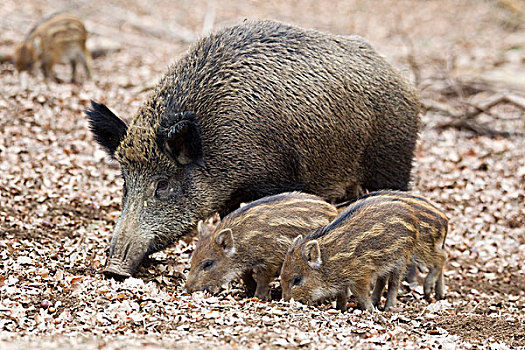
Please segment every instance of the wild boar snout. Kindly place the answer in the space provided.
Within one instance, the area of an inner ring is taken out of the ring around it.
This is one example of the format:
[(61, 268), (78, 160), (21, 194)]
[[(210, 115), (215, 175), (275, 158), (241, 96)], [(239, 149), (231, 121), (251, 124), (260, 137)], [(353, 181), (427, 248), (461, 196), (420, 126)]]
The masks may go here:
[[(132, 276), (142, 261), (152, 250), (153, 240), (149, 240), (142, 238), (136, 234), (128, 232), (120, 232), (118, 230), (112, 240), (111, 245), (108, 262), (104, 272), (105, 275), (109, 277), (124, 279)], [(127, 236), (127, 239), (122, 239), (119, 235)]]

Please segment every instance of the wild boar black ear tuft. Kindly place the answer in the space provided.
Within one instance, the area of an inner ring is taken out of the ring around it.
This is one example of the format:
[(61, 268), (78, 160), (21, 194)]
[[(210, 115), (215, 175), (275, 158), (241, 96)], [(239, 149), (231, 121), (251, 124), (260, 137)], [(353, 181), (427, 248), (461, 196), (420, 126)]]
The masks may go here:
[(203, 153), (200, 129), (194, 112), (184, 112), (182, 115), (182, 119), (168, 128), (167, 135), (165, 142), (165, 148), (172, 158), (182, 165), (186, 165), (193, 163), (200, 165), (203, 165)]
[(311, 240), (313, 241), (308, 241), (304, 246), (302, 251), (302, 255), (303, 257), (310, 266), (311, 267), (315, 269), (321, 266), (322, 263), (320, 249), (319, 244), (317, 240)]
[(97, 143), (103, 147), (112, 158), (114, 156), (115, 151), (119, 145), (127, 130), (127, 125), (104, 105), (91, 101), (91, 109), (84, 111), (88, 117), (90, 128)]

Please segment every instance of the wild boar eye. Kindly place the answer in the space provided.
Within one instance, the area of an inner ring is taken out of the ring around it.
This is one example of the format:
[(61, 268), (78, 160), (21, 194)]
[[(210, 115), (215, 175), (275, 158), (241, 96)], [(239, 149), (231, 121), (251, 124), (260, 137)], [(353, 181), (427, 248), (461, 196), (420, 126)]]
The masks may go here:
[(301, 276), (296, 276), (292, 278), (291, 283), (292, 286), (297, 286), (301, 284), (303, 279), (302, 278)]
[(157, 197), (161, 196), (169, 191), (169, 182), (166, 180), (159, 180), (157, 183), (155, 194)]
[(210, 269), (213, 265), (214, 263), (215, 262), (211, 260), (207, 260), (203, 262), (201, 266), (202, 266), (202, 270), (206, 271)]

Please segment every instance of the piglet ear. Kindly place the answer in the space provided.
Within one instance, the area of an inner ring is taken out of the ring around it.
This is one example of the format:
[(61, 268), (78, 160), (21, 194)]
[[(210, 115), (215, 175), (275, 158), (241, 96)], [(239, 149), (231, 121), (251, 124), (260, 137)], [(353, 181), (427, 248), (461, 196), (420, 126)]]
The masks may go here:
[(301, 235), (297, 235), (299, 236), (296, 236), (292, 243), (288, 248), (287, 254), (291, 253), (293, 250), (299, 243), (303, 238), (303, 236)]
[(298, 235), (293, 241), (292, 246), (296, 246), (303, 238), (303, 236), (302, 235)]
[(209, 220), (210, 224), (215, 225), (217, 225), (220, 221), (221, 220), (220, 215), (217, 211)]
[(204, 235), (205, 231), (204, 225), (203, 224), (203, 220), (200, 220), (197, 225), (197, 231), (199, 239)]
[(320, 267), (322, 263), (320, 249), (319, 244), (317, 240), (311, 240), (313, 241), (308, 241), (304, 246), (302, 252), (303, 259), (313, 268), (315, 269)]
[(223, 249), (227, 256), (231, 256), (235, 253), (234, 240), (232, 230), (229, 228), (225, 229), (224, 229), (217, 233), (215, 237), (215, 243), (222, 249)]
[(203, 165), (203, 153), (200, 129), (194, 112), (185, 112), (178, 115), (176, 118), (179, 121), (168, 127), (164, 146), (170, 157), (182, 165), (187, 165), (193, 163), (200, 165)]
[(84, 111), (88, 117), (90, 128), (97, 143), (104, 148), (113, 159), (115, 151), (125, 135), (127, 130), (127, 125), (104, 105), (91, 101), (91, 109)]

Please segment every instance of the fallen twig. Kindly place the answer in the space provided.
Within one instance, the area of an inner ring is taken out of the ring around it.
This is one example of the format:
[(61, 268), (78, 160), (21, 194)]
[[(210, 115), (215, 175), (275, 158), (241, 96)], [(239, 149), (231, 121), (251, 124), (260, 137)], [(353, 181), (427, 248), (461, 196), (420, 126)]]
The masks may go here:
[(511, 133), (504, 131), (499, 131), (482, 124), (469, 120), (462, 119), (452, 121), (438, 125), (437, 127), (442, 129), (449, 128), (463, 129), (471, 131), (478, 135), (486, 135), (490, 137), (494, 137), (498, 136), (503, 137), (510, 137)]
[(96, 47), (90, 50), (92, 59), (95, 59), (106, 56), (107, 55), (111, 53), (120, 51), (120, 48), (99, 47), (98, 47)]
[(453, 127), (453, 128), (470, 130), (479, 135), (488, 135), (492, 137), (496, 136), (507, 137), (512, 134), (505, 131), (499, 131), (476, 122), (473, 119), (482, 113), (497, 117), (497, 116), (490, 113), (490, 109), (499, 104), (504, 103), (510, 103), (525, 111), (525, 98), (514, 94), (504, 93), (493, 96), (480, 104), (474, 104), (468, 103), (469, 108), (466, 112), (462, 112), (448, 105), (432, 100), (423, 100), (422, 105), (425, 111), (435, 111), (453, 118), (453, 120), (438, 125), (437, 127), (443, 129)]
[(478, 105), (472, 105), (474, 109), (464, 114), (463, 118), (467, 119), (471, 119), (482, 113), (486, 113), (491, 108), (501, 103), (509, 103), (514, 105), (523, 110), (525, 110), (525, 98), (521, 98), (520, 96), (505, 93), (503, 94), (496, 95), (491, 98), (487, 100), (482, 104)]

